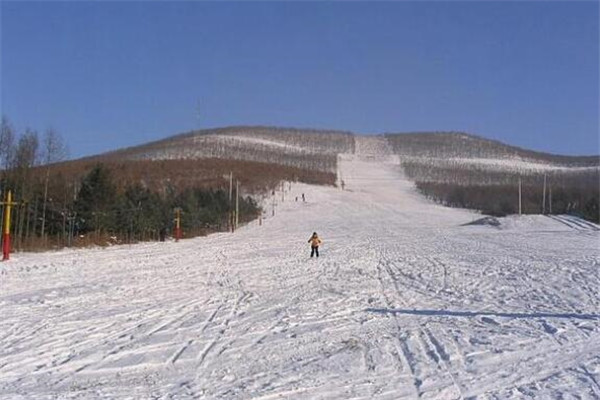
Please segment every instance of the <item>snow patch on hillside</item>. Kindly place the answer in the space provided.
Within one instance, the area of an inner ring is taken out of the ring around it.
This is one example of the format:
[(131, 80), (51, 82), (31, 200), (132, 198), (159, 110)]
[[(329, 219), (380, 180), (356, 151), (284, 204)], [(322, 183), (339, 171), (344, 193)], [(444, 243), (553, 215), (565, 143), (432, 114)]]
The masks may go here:
[(600, 170), (600, 166), (578, 167), (572, 167), (548, 163), (537, 162), (518, 158), (497, 159), (495, 158), (438, 158), (422, 157), (402, 156), (402, 161), (416, 162), (428, 165), (433, 165), (443, 167), (447, 167), (474, 168), (493, 171), (525, 173), (563, 172), (581, 172), (596, 171)]
[(311, 152), (311, 149), (299, 146), (267, 139), (248, 136), (243, 136), (240, 135), (236, 136), (218, 136), (214, 138), (218, 141), (229, 142), (233, 142), (238, 144), (245, 143), (252, 145), (256, 145), (268, 147), (285, 151), (286, 152), (296, 152), (300, 153), (307, 152)]

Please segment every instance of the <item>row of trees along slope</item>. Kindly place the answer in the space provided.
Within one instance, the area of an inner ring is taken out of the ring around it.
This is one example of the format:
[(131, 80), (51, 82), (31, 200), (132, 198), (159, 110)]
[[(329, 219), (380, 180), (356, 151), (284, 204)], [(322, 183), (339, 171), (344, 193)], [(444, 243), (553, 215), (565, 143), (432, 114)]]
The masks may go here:
[[(194, 157), (171, 152), (181, 138), (188, 139), (198, 133), (183, 134), (150, 144), (77, 160), (65, 161), (67, 154), (66, 147), (57, 131), (48, 130), (40, 141), (36, 131), (28, 130), (20, 134), (15, 131), (7, 118), (3, 118), (0, 138), (1, 188), (3, 198), (10, 189), (17, 204), (13, 209), (13, 245), (18, 251), (75, 245), (100, 244), (157, 239), (162, 229), (172, 232), (175, 208), (182, 211), (181, 224), (186, 237), (227, 229), (232, 205), (229, 196), (229, 176), (240, 182), (239, 219), (241, 223), (256, 218), (260, 211), (255, 200), (268, 195), (283, 181), (298, 181), (314, 184), (334, 185), (335, 180), (336, 146), (347, 149), (354, 145), (350, 135), (337, 133), (332, 135), (319, 131), (309, 131), (302, 143), (303, 131), (244, 127), (244, 139), (235, 140), (240, 131), (229, 127), (223, 131), (200, 132), (200, 136), (212, 136), (210, 141), (199, 140), (194, 146), (204, 150)], [(298, 162), (277, 162), (289, 144), (296, 153)], [(194, 149), (185, 139), (179, 148)], [(222, 149), (227, 148), (237, 147), (237, 151), (229, 155)], [(220, 150), (210, 150), (210, 143)], [(230, 137), (219, 137), (219, 133)]]
[[(599, 222), (600, 160), (598, 156), (573, 156), (555, 155), (527, 150), (461, 132), (417, 132), (419, 133), (386, 134), (386, 138), (395, 153), (399, 155), (405, 174), (415, 182), (418, 189), (426, 196), (447, 206), (476, 209), (488, 214), (500, 216), (519, 212), (519, 197), (518, 186), (521, 181), (521, 212), (526, 213), (552, 213), (556, 214), (573, 213), (595, 222)], [(544, 181), (546, 181), (546, 192), (544, 195)]]
[(121, 159), (139, 160), (200, 159), (210, 158), (262, 162), (266, 160), (273, 164), (320, 172), (336, 172), (338, 153), (354, 153), (354, 135), (349, 132), (326, 130), (302, 129), (256, 126), (236, 126), (230, 127), (201, 130), (189, 132), (139, 146), (124, 149), (105, 155)]

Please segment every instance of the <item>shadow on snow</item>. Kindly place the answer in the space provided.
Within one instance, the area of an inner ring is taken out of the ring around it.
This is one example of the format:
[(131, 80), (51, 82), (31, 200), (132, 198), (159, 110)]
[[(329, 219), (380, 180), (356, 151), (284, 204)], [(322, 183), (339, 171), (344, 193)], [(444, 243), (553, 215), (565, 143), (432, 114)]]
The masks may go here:
[(395, 315), (400, 314), (412, 315), (431, 316), (464, 317), (491, 316), (513, 318), (555, 318), (578, 319), (600, 319), (600, 314), (557, 313), (546, 313), (542, 312), (526, 313), (486, 312), (488, 311), (460, 311), (438, 310), (420, 310), (398, 309), (376, 308), (368, 308), (364, 311), (380, 314), (391, 314)]

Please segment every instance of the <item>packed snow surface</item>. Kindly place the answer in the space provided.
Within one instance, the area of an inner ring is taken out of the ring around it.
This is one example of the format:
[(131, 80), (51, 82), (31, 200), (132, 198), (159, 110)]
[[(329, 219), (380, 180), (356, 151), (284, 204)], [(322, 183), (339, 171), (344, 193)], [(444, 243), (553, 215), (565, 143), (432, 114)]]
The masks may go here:
[[(0, 399), (426, 399), (600, 398), (600, 263), (598, 226), (572, 217), (529, 216), (500, 219), (500, 226), (462, 226), (482, 215), (438, 206), (421, 198), (398, 167), (399, 159), (360, 155), (340, 157), (340, 175), (346, 189), (293, 184), (287, 193), (276, 193), (275, 217), (270, 206), (262, 223), (254, 222), (236, 231), (181, 241), (35, 254), (16, 254), (0, 267)], [(316, 230), (324, 241), (319, 259), (309, 259), (309, 236)]]

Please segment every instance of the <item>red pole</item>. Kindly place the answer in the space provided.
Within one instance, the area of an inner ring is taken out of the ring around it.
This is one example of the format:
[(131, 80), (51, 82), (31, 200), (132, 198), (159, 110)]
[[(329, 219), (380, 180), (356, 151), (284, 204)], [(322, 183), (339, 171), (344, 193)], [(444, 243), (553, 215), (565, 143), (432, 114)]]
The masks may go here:
[(10, 234), (4, 233), (3, 234), (3, 261), (6, 261), (10, 259)]

